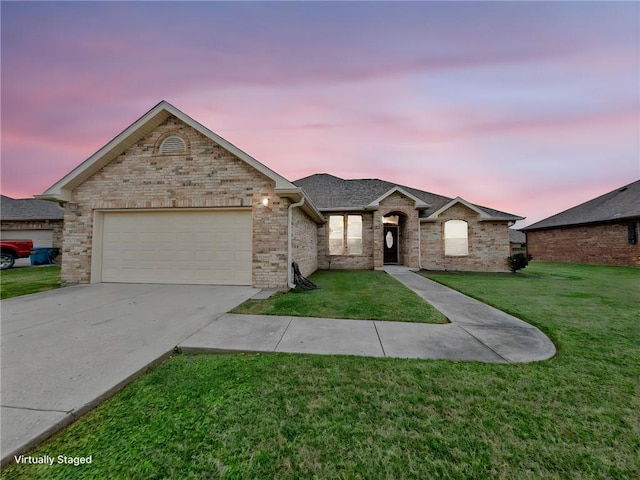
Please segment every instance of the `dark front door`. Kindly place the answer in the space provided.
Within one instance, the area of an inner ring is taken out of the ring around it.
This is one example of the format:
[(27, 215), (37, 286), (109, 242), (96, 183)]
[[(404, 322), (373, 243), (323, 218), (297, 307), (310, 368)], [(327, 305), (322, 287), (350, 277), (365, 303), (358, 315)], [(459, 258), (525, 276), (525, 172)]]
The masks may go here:
[(384, 248), (383, 261), (386, 264), (399, 262), (398, 235), (398, 225), (391, 225), (389, 226), (384, 226), (383, 229), (384, 238), (383, 239)]

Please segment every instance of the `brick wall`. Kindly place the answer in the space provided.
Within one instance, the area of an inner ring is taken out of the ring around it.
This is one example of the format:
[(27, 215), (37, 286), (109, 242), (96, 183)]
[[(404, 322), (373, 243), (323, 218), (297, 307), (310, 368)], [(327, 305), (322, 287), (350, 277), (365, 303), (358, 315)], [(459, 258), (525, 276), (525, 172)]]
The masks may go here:
[[(253, 285), (262, 288), (281, 288), (286, 286), (287, 270), (287, 209), (289, 201), (275, 196), (274, 182), (175, 117), (170, 117), (153, 131), (72, 191), (72, 202), (79, 206), (74, 212), (68, 203), (65, 209), (65, 232), (63, 246), (62, 281), (69, 284), (90, 282), (92, 246), (93, 214), (95, 209), (134, 209), (224, 207), (253, 207)], [(190, 151), (182, 155), (159, 155), (158, 148), (160, 141), (171, 132), (182, 135)], [(265, 196), (271, 200), (267, 208), (260, 203)]]
[[(628, 243), (628, 229), (629, 221), (620, 223), (562, 228), (527, 232), (527, 245), (529, 254), (536, 260), (604, 265), (640, 266), (640, 243), (633, 245)], [(639, 224), (636, 222), (636, 232)]]
[[(373, 269), (373, 214), (369, 212), (355, 211), (353, 212), (338, 212), (325, 214), (326, 224), (318, 226), (317, 233), (318, 257), (318, 268), (325, 270), (334, 269)], [(333, 214), (338, 215), (360, 215), (362, 218), (363, 242), (363, 250), (361, 255), (329, 255), (329, 216)]]
[(414, 268), (418, 268), (419, 262), (419, 254), (417, 229), (418, 225), (418, 212), (415, 208), (415, 201), (397, 192), (395, 192), (381, 201), (378, 209), (374, 213), (373, 245), (374, 263), (374, 268), (379, 268), (383, 266), (383, 246), (384, 238), (382, 218), (391, 213), (397, 212), (401, 214), (399, 233), (399, 264)]
[(18, 221), (2, 220), (0, 229), (3, 231), (28, 230), (52, 230), (53, 237), (52, 246), (54, 248), (62, 248), (62, 244), (63, 220), (49, 220), (27, 221)]
[(292, 260), (298, 263), (301, 272), (303, 276), (308, 276), (318, 269), (318, 247), (317, 242), (318, 238), (317, 231), (318, 229), (316, 223), (309, 218), (300, 208), (294, 208), (292, 214)]
[[(475, 271), (509, 271), (506, 262), (509, 253), (508, 222), (479, 221), (478, 213), (461, 204), (456, 204), (441, 214), (436, 222), (422, 222), (421, 227), (421, 246), (422, 268), (433, 270)], [(465, 256), (445, 256), (444, 251), (444, 222), (454, 220), (465, 220), (468, 224), (469, 254)]]
[[(508, 223), (504, 222), (479, 221), (479, 215), (474, 211), (460, 204), (455, 205), (441, 214), (437, 222), (424, 222), (420, 224), (420, 245), (417, 231), (418, 223), (418, 212), (415, 208), (415, 201), (397, 192), (381, 201), (378, 209), (371, 213), (348, 212), (354, 214), (363, 214), (363, 256), (341, 256), (329, 255), (328, 246), (328, 219), (331, 213), (325, 213), (327, 223), (318, 228), (318, 269), (369, 269), (383, 267), (383, 244), (384, 240), (382, 218), (388, 214), (399, 213), (401, 218), (399, 232), (400, 264), (415, 268), (424, 268), (438, 270), (482, 271), (508, 271), (506, 260), (509, 254)], [(444, 222), (451, 219), (465, 220), (469, 224), (469, 255), (458, 257), (444, 255)], [(335, 212), (340, 215), (346, 212)]]

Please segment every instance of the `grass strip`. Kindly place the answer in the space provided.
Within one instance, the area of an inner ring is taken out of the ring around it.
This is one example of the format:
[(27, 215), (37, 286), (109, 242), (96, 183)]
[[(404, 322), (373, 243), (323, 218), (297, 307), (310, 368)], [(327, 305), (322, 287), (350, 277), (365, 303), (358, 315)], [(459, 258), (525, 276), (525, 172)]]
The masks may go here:
[(0, 273), (0, 299), (3, 299), (55, 289), (60, 287), (60, 266), (40, 266), (42, 267), (16, 268), (5, 270)]
[(514, 479), (640, 479), (640, 385), (640, 334), (636, 311), (640, 300), (640, 269), (532, 263), (523, 274), (428, 274), (433, 278), (523, 318), (550, 334), (558, 347), (558, 356), (545, 362), (512, 365), (459, 362), (279, 354), (257, 355), (174, 356), (29, 455), (93, 456), (91, 465), (13, 465), (2, 471), (2, 479), (203, 478), (268, 478), (367, 479), (371, 478)]
[(384, 272), (369, 270), (335, 270), (331, 271), (317, 271), (309, 278), (321, 288), (314, 290), (294, 289), (288, 292), (279, 294), (265, 300), (250, 300), (232, 310), (232, 313), (313, 317), (338, 318), (433, 323), (448, 323), (447, 319), (438, 311), (413, 292)]

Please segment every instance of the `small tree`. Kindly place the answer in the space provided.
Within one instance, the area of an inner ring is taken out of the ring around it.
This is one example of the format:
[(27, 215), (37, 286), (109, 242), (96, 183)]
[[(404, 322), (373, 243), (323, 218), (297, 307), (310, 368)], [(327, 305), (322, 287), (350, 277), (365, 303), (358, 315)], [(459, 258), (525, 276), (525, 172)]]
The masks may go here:
[(508, 261), (509, 267), (512, 273), (516, 273), (519, 270), (525, 268), (528, 264), (530, 259), (531, 258), (522, 253), (517, 253), (508, 257)]

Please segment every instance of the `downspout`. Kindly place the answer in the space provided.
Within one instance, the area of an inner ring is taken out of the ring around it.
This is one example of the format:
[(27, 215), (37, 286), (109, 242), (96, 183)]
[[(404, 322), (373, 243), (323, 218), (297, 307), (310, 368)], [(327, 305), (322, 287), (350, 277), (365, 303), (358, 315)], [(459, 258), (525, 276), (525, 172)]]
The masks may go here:
[(295, 203), (289, 205), (288, 210), (288, 239), (287, 262), (287, 284), (290, 289), (296, 287), (292, 280), (292, 219), (292, 215), (293, 209), (302, 206), (305, 202), (304, 195), (299, 202)]
[(420, 214), (418, 211), (418, 216), (417, 220), (418, 226), (418, 264), (419, 270), (422, 270), (421, 246), (421, 229)]

